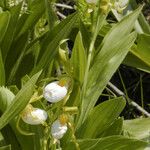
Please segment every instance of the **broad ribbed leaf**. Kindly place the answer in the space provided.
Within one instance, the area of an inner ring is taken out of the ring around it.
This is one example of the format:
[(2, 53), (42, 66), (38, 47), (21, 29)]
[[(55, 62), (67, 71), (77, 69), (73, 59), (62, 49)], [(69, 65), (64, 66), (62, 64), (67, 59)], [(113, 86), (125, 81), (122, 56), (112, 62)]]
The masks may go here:
[[(2, 132), (6, 141), (12, 145), (10, 146), (16, 150), (20, 150), (20, 145), (22, 149), (23, 150), (34, 150), (32, 149), (40, 150), (43, 145), (39, 142), (43, 137), (43, 131), (41, 127), (42, 126), (33, 126), (28, 125), (23, 122), (20, 123), (22, 128), (26, 131), (31, 132), (36, 134), (32, 136), (27, 136), (20, 134), (17, 128), (16, 127), (16, 119), (12, 119), (9, 124), (9, 126), (4, 127), (2, 130)], [(7, 109), (13, 100), (15, 96), (10, 90), (4, 87), (0, 87), (0, 111), (3, 112)]]
[[(28, 40), (28, 34), (23, 34), (25, 35), (21, 37), (11, 48), (11, 52), (9, 53), (8, 54), (6, 65), (7, 69), (6, 71), (7, 75), (9, 74), (7, 83), (8, 82), (9, 84), (13, 82), (14, 81), (16, 81), (16, 85), (17, 84), (17, 80), (20, 80), (21, 78), (24, 74), (30, 72), (26, 70), (26, 66), (27, 65), (28, 67), (27, 66), (28, 70), (30, 67), (28, 66), (33, 66), (32, 65), (32, 61), (28, 62), (29, 64), (23, 65), (25, 66), (21, 66), (21, 61), (22, 63), (23, 58), (25, 55), (25, 51), (27, 46)], [(17, 72), (19, 67), (23, 67), (22, 72)]]
[(16, 27), (19, 15), (20, 14), (21, 4), (20, 4), (16, 6), (15, 6), (10, 9), (10, 19), (6, 33), (1, 44), (1, 45), (2, 52), (4, 63), (7, 56), (7, 54), (11, 45), (13, 40)]
[(30, 29), (32, 30), (35, 25), (42, 15), (44, 13), (45, 9), (45, 5), (43, 0), (36, 0), (32, 1), (29, 12), (29, 15), (28, 16), (24, 15), (20, 18), (18, 26), (20, 27), (18, 28), (22, 27), (20, 31), (17, 36), (18, 37), (19, 37), (24, 34), (24, 33), (29, 31)]
[(82, 83), (84, 79), (85, 70), (86, 66), (86, 59), (87, 61), (85, 50), (83, 45), (81, 33), (80, 32), (76, 35), (78, 36), (76, 37), (72, 53), (71, 62), (71, 63), (73, 67), (73, 75), (75, 79), (76, 80), (78, 80), (82, 85)]
[(101, 134), (103, 133), (103, 131), (110, 127), (110, 126), (113, 122), (119, 115), (125, 106), (125, 101), (121, 96), (120, 98), (109, 100), (100, 104), (94, 108), (93, 109), (87, 118), (84, 123), (77, 132), (77, 136), (80, 138), (95, 138)]
[(1, 52), (1, 48), (0, 50), (0, 86), (4, 85), (5, 83), (5, 72), (3, 60)]
[[(6, 144), (10, 144), (12, 149), (19, 150), (20, 150), (20, 145), (16, 137), (16, 134), (15, 133), (10, 126), (11, 125), (8, 125), (4, 127), (1, 131), (3, 135), (4, 139), (6, 142)], [(15, 96), (9, 89), (4, 87), (0, 87), (0, 112), (4, 112), (11, 103)], [(15, 122), (14, 124), (14, 128), (16, 126)]]
[(137, 119), (129, 120), (125, 120), (123, 124), (123, 126), (126, 133), (127, 131), (127, 134), (131, 137), (144, 140), (147, 141), (149, 141), (150, 133), (147, 131), (150, 131), (150, 119), (148, 118), (139, 118)]
[(15, 96), (9, 89), (4, 87), (0, 87), (0, 111), (3, 112), (4, 112), (11, 103)]
[(0, 150), (11, 150), (11, 145), (6, 146), (0, 147)]
[[(138, 140), (124, 137), (122, 136), (111, 136), (109, 137), (97, 139), (90, 139), (78, 140), (79, 146), (80, 144), (80, 149), (83, 150), (144, 150), (148, 144), (148, 143)], [(76, 150), (76, 149), (73, 143), (70, 144), (69, 143), (65, 149), (66, 150)]]
[(0, 26), (0, 44), (4, 36), (8, 26), (10, 18), (10, 16), (9, 12), (5, 11), (7, 12), (0, 13), (0, 23), (1, 21)]
[(112, 125), (108, 128), (99, 136), (97, 137), (103, 137), (115, 135), (121, 135), (123, 128), (123, 118), (119, 118), (115, 120)]
[(4, 8), (2, 7), (6, 6), (3, 4), (5, 3), (4, 0), (1, 0), (0, 3), (0, 7)]
[(17, 139), (16, 134), (15, 134), (10, 126), (11, 125), (6, 125), (1, 131), (1, 132), (3, 135), (5, 142), (6, 142), (5, 145), (7, 144), (11, 145), (11, 149), (14, 150), (20, 150), (20, 144)]
[(135, 55), (133, 53), (129, 52), (126, 58), (124, 59), (123, 64), (133, 67), (134, 67), (143, 71), (150, 73), (150, 66), (146, 63), (144, 62), (139, 58)]
[(132, 47), (130, 51), (130, 52), (129, 56), (128, 54), (124, 62), (126, 64), (130, 66), (132, 66), (144, 71), (149, 72), (150, 72), (150, 47), (149, 43), (150, 39), (150, 35), (146, 34), (142, 34), (138, 36), (137, 45), (137, 46)]
[(131, 14), (123, 19), (123, 20), (116, 25), (108, 32), (103, 41), (100, 47), (101, 49), (97, 56), (94, 59), (93, 65), (92, 66), (89, 72), (87, 87), (87, 89), (83, 99), (82, 102), (81, 114), (79, 120), (77, 127), (79, 127), (85, 120), (88, 114), (95, 104), (98, 98), (109, 81), (127, 54), (130, 48), (133, 44), (136, 38), (136, 34), (134, 33), (130, 34), (130, 33), (134, 26), (135, 21), (137, 18), (141, 10), (141, 8), (139, 8)]
[(34, 87), (36, 82), (38, 78), (41, 73), (42, 72), (39, 72), (33, 76), (25, 85), (18, 93), (12, 102), (3, 114), (0, 119), (0, 129), (1, 129), (10, 121), (24, 109), (28, 103), (33, 93)]
[[(142, 12), (141, 12), (139, 16), (137, 25), (135, 27), (136, 29), (141, 28), (142, 32), (145, 33), (150, 34), (150, 28), (149, 24), (146, 19)], [(137, 8), (139, 4), (138, 4), (136, 0), (132, 0), (131, 2), (130, 0), (130, 7), (129, 7), (126, 9), (130, 8), (130, 12), (131, 11)], [(128, 12), (128, 10), (125, 11)]]
[[(76, 14), (73, 14), (68, 17), (64, 20), (58, 25), (49, 33), (48, 32), (48, 37), (43, 41), (43, 45), (41, 49), (42, 53), (41, 52), (42, 57), (40, 58), (38, 59), (40, 59), (37, 65), (33, 71), (32, 70), (32, 75), (35, 71), (36, 72), (44, 68), (52, 61), (54, 57), (57, 53), (58, 52), (57, 47), (59, 46), (59, 42), (63, 39), (67, 37), (71, 31), (75, 26), (77, 22), (79, 17), (78, 13), (74, 13)], [(44, 50), (44, 54), (43, 52)]]
[(150, 44), (149, 43), (150, 39), (150, 35), (142, 34), (140, 35), (139, 36), (137, 42), (137, 49), (133, 49), (133, 51), (131, 48), (131, 52), (134, 54), (144, 62), (150, 66), (150, 58), (149, 60), (150, 56)]
[(103, 56), (102, 54), (99, 58), (101, 59), (95, 60), (95, 62), (96, 64), (91, 68), (88, 80), (88, 84), (86, 94), (84, 100), (83, 98), (83, 102), (82, 113), (80, 117), (84, 117), (82, 119), (84, 120), (87, 116), (89, 112), (95, 104), (98, 98), (112, 76), (121, 63), (125, 57), (129, 49), (132, 45), (134, 42), (136, 37), (134, 33), (124, 38), (116, 44), (113, 48), (113, 49), (110, 48), (109, 50), (111, 50), (109, 53), (105, 53)]

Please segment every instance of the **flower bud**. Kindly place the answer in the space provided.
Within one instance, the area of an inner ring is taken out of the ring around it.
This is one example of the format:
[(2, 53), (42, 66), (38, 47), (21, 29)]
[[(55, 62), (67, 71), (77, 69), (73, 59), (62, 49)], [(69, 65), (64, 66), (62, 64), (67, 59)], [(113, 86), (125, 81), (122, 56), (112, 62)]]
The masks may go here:
[(61, 82), (57, 81), (56, 81), (54, 82), (53, 82), (47, 85), (44, 89), (43, 93), (43, 97), (48, 101), (52, 103), (54, 103), (58, 102), (64, 98), (65, 98), (65, 97), (67, 94), (67, 86)]
[(23, 112), (22, 111), (21, 117), (24, 122), (28, 124), (35, 125), (41, 124), (45, 122), (47, 118), (48, 114), (47, 116), (47, 112), (41, 109), (32, 107), (32, 105), (28, 105)]
[(57, 119), (57, 120), (53, 122), (51, 129), (51, 133), (54, 139), (58, 139), (57, 140), (62, 138), (67, 131), (68, 127), (67, 129), (67, 124), (66, 123), (62, 124), (61, 123), (59, 119)]

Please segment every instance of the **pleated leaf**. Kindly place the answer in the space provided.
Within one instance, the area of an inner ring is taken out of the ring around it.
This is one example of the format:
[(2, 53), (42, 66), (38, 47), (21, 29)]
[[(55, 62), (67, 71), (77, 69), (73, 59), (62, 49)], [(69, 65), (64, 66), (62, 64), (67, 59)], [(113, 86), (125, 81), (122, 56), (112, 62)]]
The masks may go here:
[(139, 8), (131, 14), (123, 19), (123, 20), (116, 25), (108, 32), (103, 41), (100, 47), (99, 52), (95, 58), (94, 57), (94, 62), (89, 72), (89, 73), (86, 92), (84, 97), (82, 101), (82, 104), (81, 113), (77, 127), (79, 127), (85, 120), (88, 114), (95, 104), (98, 98), (109, 81), (127, 54), (130, 48), (133, 44), (136, 38), (136, 34), (134, 33), (130, 33), (134, 26), (134, 24), (141, 10), (141, 8)]
[(27, 16), (26, 14), (21, 17), (18, 24), (19, 28), (21, 28), (20, 32), (19, 30), (17, 36), (18, 37), (19, 37), (24, 34), (24, 33), (29, 31), (30, 29), (34, 29), (33, 28), (37, 22), (43, 14), (45, 10), (45, 6), (44, 1), (38, 0), (34, 1), (32, 1), (29, 12), (29, 13)]
[(15, 31), (19, 16), (21, 7), (21, 4), (20, 4), (16, 6), (15, 6), (10, 9), (10, 18), (6, 33), (5, 34), (5, 35), (2, 41), (1, 46), (3, 57), (4, 63), (7, 56), (9, 50), (14, 38), (14, 35)]
[(6, 146), (0, 147), (0, 150), (11, 150), (11, 145)]
[(5, 83), (5, 72), (3, 60), (1, 50), (0, 48), (0, 86), (4, 85)]
[(123, 126), (126, 133), (127, 131), (128, 135), (130, 135), (132, 137), (139, 139), (146, 140), (144, 141), (149, 141), (150, 135), (150, 133), (147, 131), (150, 131), (150, 119), (148, 118), (136, 118), (138, 119), (129, 120), (125, 120), (123, 124)]
[(72, 53), (71, 61), (73, 68), (73, 75), (75, 79), (76, 80), (77, 80), (82, 84), (84, 77), (86, 65), (86, 59), (87, 61), (85, 50), (83, 45), (81, 33), (79, 32), (76, 37)]
[[(148, 143), (138, 140), (124, 137), (122, 136), (111, 136), (109, 137), (97, 139), (89, 139), (79, 140), (78, 142), (80, 146), (80, 149), (83, 150), (144, 150), (148, 144)], [(68, 145), (65, 149), (66, 150), (76, 150), (76, 149), (73, 143), (69, 144)]]
[(110, 126), (119, 115), (125, 106), (125, 101), (121, 96), (120, 98), (109, 100), (100, 104), (94, 108), (93, 109), (87, 118), (84, 123), (77, 132), (77, 137), (82, 138), (95, 138), (101, 134), (108, 128), (110, 127)]
[(25, 108), (29, 101), (33, 93), (34, 87), (37, 80), (41, 72), (39, 72), (33, 76), (25, 85), (18, 93), (12, 102), (3, 114), (0, 119), (0, 129), (1, 129), (8, 123), (16, 116)]
[(37, 65), (33, 71), (32, 70), (32, 74), (46, 67), (53, 59), (57, 53), (58, 51), (58, 49), (57, 49), (61, 40), (67, 38), (67, 37), (70, 33), (73, 28), (75, 27), (79, 17), (78, 14), (79, 13), (74, 13), (76, 14), (73, 14), (68, 17), (59, 24), (49, 33), (48, 34), (47, 38), (45, 38), (42, 45), (41, 50), (42, 51), (40, 57), (39, 56), (39, 61)]
[(5, 11), (7, 12), (0, 13), (0, 23), (1, 21), (0, 26), (0, 44), (4, 36), (8, 26), (10, 18), (10, 16), (9, 12)]

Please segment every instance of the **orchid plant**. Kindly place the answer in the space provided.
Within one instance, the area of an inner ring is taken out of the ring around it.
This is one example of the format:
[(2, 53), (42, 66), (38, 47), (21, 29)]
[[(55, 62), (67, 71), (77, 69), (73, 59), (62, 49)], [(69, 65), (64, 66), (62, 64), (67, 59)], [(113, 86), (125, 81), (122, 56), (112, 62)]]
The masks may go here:
[[(122, 63), (135, 68), (146, 72), (150, 72), (150, 64), (149, 60), (150, 54), (148, 50), (148, 40), (150, 36), (150, 28), (141, 13), (142, 6), (136, 6), (136, 1), (108, 0), (74, 0), (74, 5), (69, 5), (54, 0), (50, 1), (34, 0), (0, 0), (0, 87), (0, 150), (62, 150), (118, 150), (143, 150), (148, 147), (149, 143), (148, 139), (149, 123), (149, 113), (143, 111), (145, 116), (139, 119), (125, 120), (120, 115), (125, 107), (126, 103), (133, 104), (133, 102), (120, 94), (119, 97), (111, 91), (107, 101), (100, 102), (99, 98), (110, 83), (109, 81)], [(67, 16), (64, 15), (64, 9), (74, 10)], [(132, 129), (137, 128), (135, 122), (142, 127), (138, 133)], [(109, 14), (113, 15), (115, 19), (113, 23), (109, 20)], [(143, 38), (139, 42), (137, 37)], [(143, 109), (139, 106), (141, 111)], [(118, 91), (114, 88), (113, 90)]]

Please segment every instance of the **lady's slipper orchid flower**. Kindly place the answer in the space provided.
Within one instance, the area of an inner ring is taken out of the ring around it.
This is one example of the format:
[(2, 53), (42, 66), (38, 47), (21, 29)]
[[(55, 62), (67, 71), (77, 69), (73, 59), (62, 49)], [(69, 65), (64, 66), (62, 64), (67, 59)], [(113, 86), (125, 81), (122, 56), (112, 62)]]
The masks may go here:
[(67, 88), (63, 82), (63, 85), (60, 81), (56, 81), (54, 82), (53, 82), (47, 85), (44, 89), (43, 93), (43, 97), (48, 101), (52, 103), (54, 103), (58, 102), (64, 98), (65, 98), (65, 95), (66, 97), (68, 91)]
[(32, 105), (28, 105), (23, 112), (22, 111), (21, 117), (24, 122), (28, 124), (35, 125), (41, 124), (45, 122), (47, 118), (48, 114), (47, 116), (47, 112), (41, 109), (32, 107)]
[(58, 118), (57, 120), (53, 122), (51, 129), (51, 133), (53, 138), (57, 140), (61, 139), (67, 131), (68, 127), (67, 129), (67, 124), (66, 123), (62, 124), (60, 120)]

